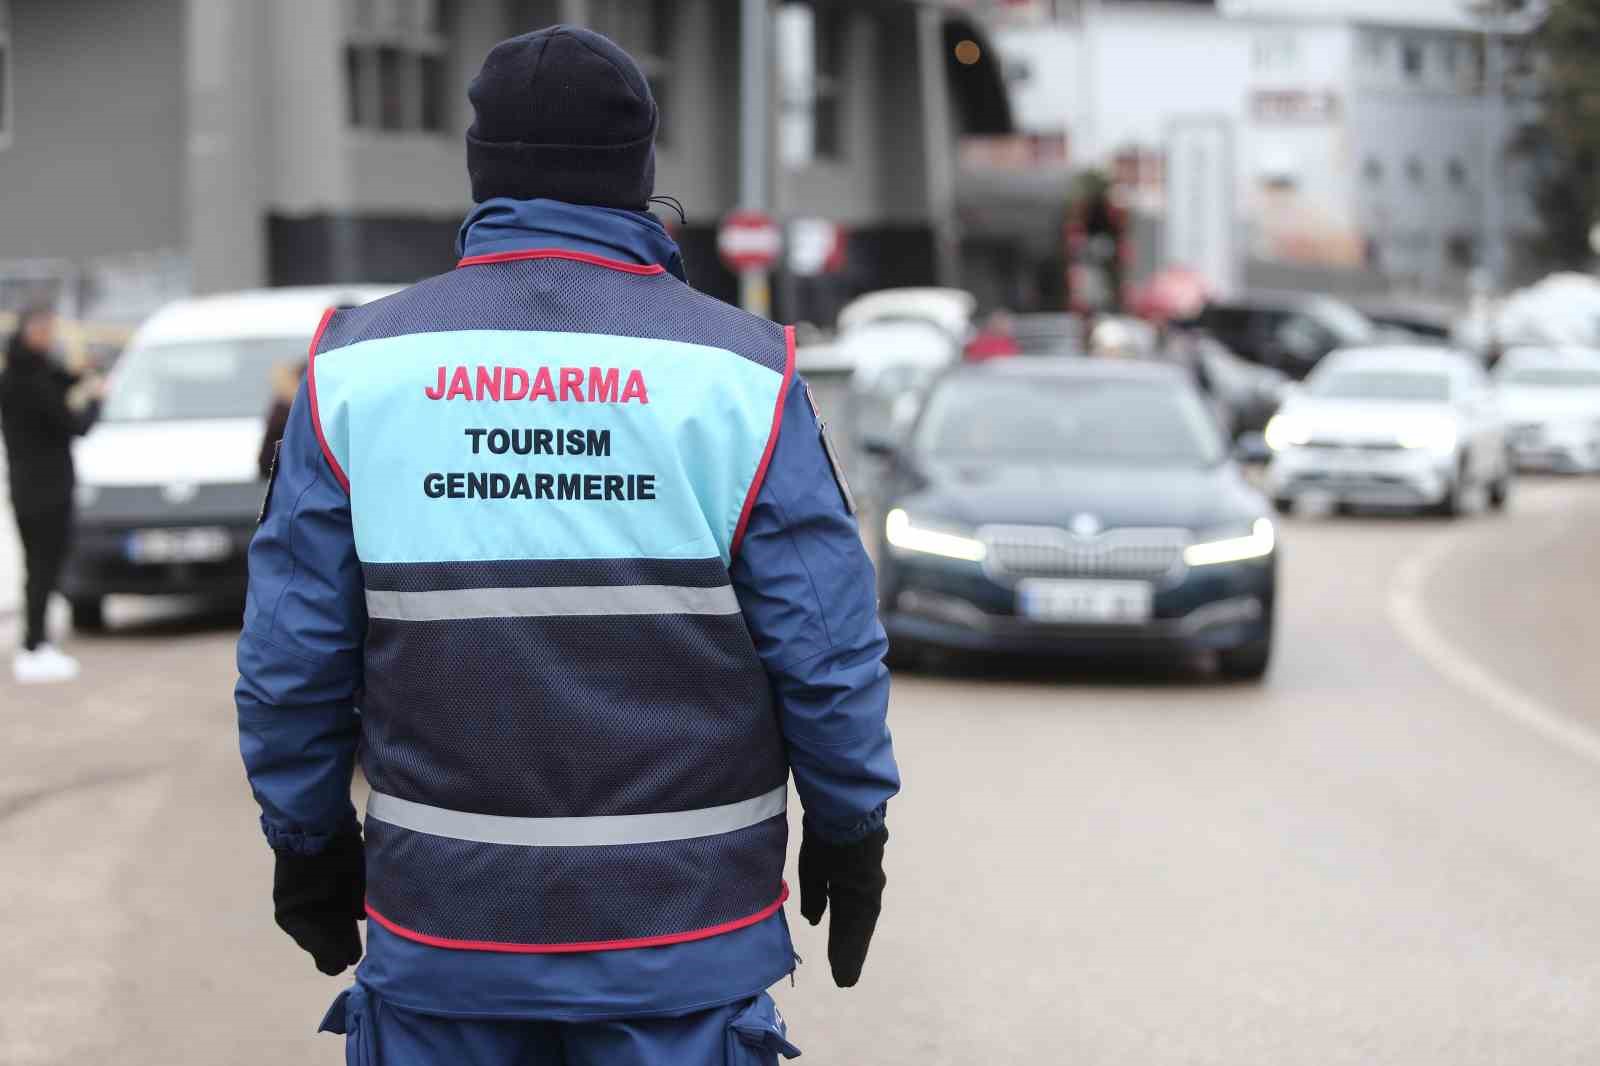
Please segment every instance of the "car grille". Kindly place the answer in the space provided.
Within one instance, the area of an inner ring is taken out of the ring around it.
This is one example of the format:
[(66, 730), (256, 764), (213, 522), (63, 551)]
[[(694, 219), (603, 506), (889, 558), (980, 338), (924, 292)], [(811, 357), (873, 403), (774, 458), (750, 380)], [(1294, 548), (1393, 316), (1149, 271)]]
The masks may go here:
[(1193, 540), (1188, 530), (1173, 528), (1126, 528), (1109, 530), (1087, 538), (1054, 527), (987, 527), (979, 533), (987, 548), (986, 564), (994, 574), (1012, 577), (1088, 577), (1147, 579), (1162, 578), (1182, 566), (1183, 551)]
[(1339, 450), (1374, 451), (1387, 452), (1401, 450), (1402, 446), (1398, 440), (1376, 440), (1344, 441), (1325, 438), (1317, 438), (1308, 442), (1305, 447), (1316, 449)]

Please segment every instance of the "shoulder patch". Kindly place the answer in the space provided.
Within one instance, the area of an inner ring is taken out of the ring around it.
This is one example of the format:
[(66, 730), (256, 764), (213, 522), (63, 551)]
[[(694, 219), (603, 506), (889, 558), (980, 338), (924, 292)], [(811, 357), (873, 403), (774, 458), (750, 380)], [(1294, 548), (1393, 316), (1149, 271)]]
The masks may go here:
[(258, 526), (264, 523), (268, 515), (271, 503), (272, 494), (278, 472), (283, 441), (280, 439), (274, 443), (271, 461), (266, 482), (266, 486), (257, 521)]
[(817, 421), (819, 441), (830, 466), (833, 477), (847, 511), (852, 517), (857, 513), (856, 503), (838, 454), (828, 434), (825, 420), (808, 382), (801, 381), (808, 402)]

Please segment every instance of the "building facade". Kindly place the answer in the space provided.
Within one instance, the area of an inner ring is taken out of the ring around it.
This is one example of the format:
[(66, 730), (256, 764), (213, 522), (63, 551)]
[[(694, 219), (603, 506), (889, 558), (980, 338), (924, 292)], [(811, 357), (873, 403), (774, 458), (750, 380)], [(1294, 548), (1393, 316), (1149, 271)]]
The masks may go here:
[[(137, 5), (80, 0), (0, 0), (0, 278), (54, 264), (80, 273), (90, 305), (133, 286), (206, 292), (279, 284), (415, 280), (452, 264), (456, 230), (469, 204), (462, 136), (472, 117), (464, 89), (489, 48), (499, 39), (558, 21), (588, 25), (615, 38), (642, 61), (663, 111), (657, 190), (682, 200), (688, 221), (675, 226), (697, 285), (731, 299), (738, 289), (715, 255), (716, 224), (739, 204), (740, 0), (141, 0)], [(817, 287), (800, 278), (781, 281), (779, 310), (822, 318), (839, 299), (871, 287), (939, 281), (954, 234), (949, 188), (958, 137), (965, 127), (1009, 128), (997, 65), (971, 71), (946, 56), (945, 35), (982, 36), (958, 4), (819, 1), (808, 4), (806, 99), (811, 135), (805, 153), (785, 155), (768, 133), (766, 206), (781, 219), (826, 219), (850, 234), (842, 273)], [(797, 45), (761, 56), (774, 86), (772, 116), (798, 102), (779, 92), (777, 63)], [(774, 23), (794, 4), (772, 4)], [(161, 264), (162, 284), (149, 281), (154, 263)]]
[[(1461, 296), (1488, 251), (1486, 218), (1503, 218), (1502, 238), (1513, 248), (1536, 225), (1528, 193), (1531, 183), (1505, 148), (1528, 113), (1514, 70), (1503, 122), (1495, 119), (1483, 34), (1460, 5), (1432, 0), (1290, 2), (1286, 0), (1221, 0), (1220, 4), (1157, 0), (1119, 0), (1069, 4), (1029, 1), (999, 6), (1011, 21), (996, 34), (1010, 74), (1020, 128), (1038, 133), (1057, 130), (1068, 139), (1071, 167), (1098, 167), (1115, 176), (1135, 213), (1159, 221), (1174, 213), (1231, 209), (1240, 261), (1232, 283), (1301, 284), (1353, 291), (1376, 288), (1440, 296)], [(1231, 193), (1212, 204), (1194, 204), (1194, 189), (1168, 187), (1165, 163), (1176, 136), (1197, 122), (1225, 129)], [(1156, 248), (1150, 261), (1173, 260), (1172, 250)], [(1503, 200), (1503, 211), (1488, 211), (1490, 196)], [(1514, 254), (1503, 272), (1514, 277), (1519, 269)]]

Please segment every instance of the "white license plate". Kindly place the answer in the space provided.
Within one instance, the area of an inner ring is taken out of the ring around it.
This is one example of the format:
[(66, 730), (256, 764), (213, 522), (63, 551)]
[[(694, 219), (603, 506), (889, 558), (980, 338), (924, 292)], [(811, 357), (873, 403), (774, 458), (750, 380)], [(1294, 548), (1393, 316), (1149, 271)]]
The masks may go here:
[(231, 555), (233, 550), (231, 538), (226, 530), (218, 527), (194, 527), (188, 528), (139, 530), (129, 534), (125, 543), (125, 554), (132, 563), (147, 565), (220, 561)]
[(1136, 581), (1105, 581), (1030, 579), (1020, 583), (1018, 590), (1019, 611), (1023, 617), (1040, 622), (1137, 625), (1148, 622), (1152, 613), (1152, 591), (1149, 583)]
[(1358, 450), (1350, 450), (1331, 452), (1327, 458), (1327, 465), (1338, 472), (1362, 472), (1387, 465), (1384, 456)]

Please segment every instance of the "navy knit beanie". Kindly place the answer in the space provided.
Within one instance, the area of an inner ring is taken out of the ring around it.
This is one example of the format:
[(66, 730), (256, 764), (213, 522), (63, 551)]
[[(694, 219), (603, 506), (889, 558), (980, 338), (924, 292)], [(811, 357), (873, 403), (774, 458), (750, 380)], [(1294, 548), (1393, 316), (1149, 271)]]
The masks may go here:
[(643, 73), (629, 55), (604, 36), (582, 28), (559, 25), (506, 40), (493, 47), (467, 92), (476, 116), (466, 136), (468, 168), (475, 203), (498, 197), (546, 199), (644, 211), (654, 188), (655, 166), (654, 141), (658, 125), (658, 110)]

